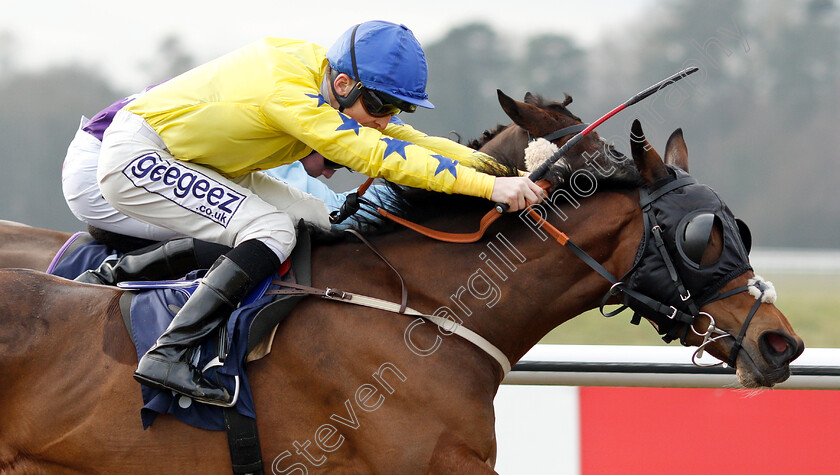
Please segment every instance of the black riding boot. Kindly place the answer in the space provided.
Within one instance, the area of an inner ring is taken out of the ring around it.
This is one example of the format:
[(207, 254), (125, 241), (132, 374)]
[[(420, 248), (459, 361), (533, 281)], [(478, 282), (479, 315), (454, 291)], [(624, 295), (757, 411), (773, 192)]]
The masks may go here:
[(228, 405), (232, 398), (226, 389), (205, 378), (201, 372), (186, 360), (187, 351), (213, 330), (225, 319), (252, 286), (252, 278), (238, 265), (226, 256), (221, 256), (201, 281), (199, 286), (176, 315), (167, 329), (158, 339), (155, 345), (142, 357), (134, 374), (134, 378), (142, 384), (159, 389), (168, 389), (201, 402), (220, 405)]
[(138, 280), (162, 280), (179, 278), (191, 271), (208, 267), (220, 256), (231, 249), (227, 246), (201, 241), (188, 237), (184, 237), (161, 242), (126, 254), (117, 260), (104, 262), (97, 269), (84, 272), (74, 280), (79, 282), (108, 285), (115, 285), (120, 282)]

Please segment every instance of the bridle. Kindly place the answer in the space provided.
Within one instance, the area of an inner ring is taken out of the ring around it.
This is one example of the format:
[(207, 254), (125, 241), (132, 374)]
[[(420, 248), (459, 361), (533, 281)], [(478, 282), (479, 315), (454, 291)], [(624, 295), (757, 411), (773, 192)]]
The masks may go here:
[[(644, 233), (634, 266), (619, 280), (593, 258), (537, 213), (531, 211), (531, 216), (558, 241), (612, 285), (602, 300), (599, 310), (606, 317), (613, 317), (628, 308), (636, 311), (630, 323), (639, 324), (643, 316), (653, 322), (666, 343), (678, 339), (685, 347), (689, 330), (703, 339), (692, 357), (692, 362), (698, 366), (716, 366), (724, 363), (704, 364), (699, 361), (708, 345), (729, 337), (735, 340), (728, 357), (727, 364), (734, 368), (748, 328), (761, 303), (766, 301), (765, 292), (771, 289), (771, 284), (759, 279), (754, 279), (747, 285), (719, 293), (715, 293), (698, 301), (685, 286), (676, 266), (674, 257), (665, 245), (662, 230), (651, 205), (662, 197), (683, 187), (697, 183), (693, 177), (686, 175), (675, 179), (651, 192), (645, 188), (640, 189), (639, 204), (644, 216)], [(627, 282), (633, 279), (644, 259), (656, 258), (661, 258), (671, 283), (679, 295), (680, 303), (664, 303), (629, 286)], [(756, 302), (748, 313), (737, 336), (716, 326), (714, 316), (698, 310), (710, 303), (728, 298), (747, 290), (756, 298)], [(623, 297), (623, 303), (617, 310), (606, 312), (604, 307), (612, 297)], [(709, 324), (704, 332), (697, 332), (696, 325), (701, 316), (708, 318)], [(652, 237), (658, 256), (643, 253)]]
[[(572, 136), (577, 134), (587, 128), (590, 124), (585, 123), (581, 123), (570, 126), (556, 130), (540, 137), (538, 137), (546, 140), (552, 142), (561, 138), (572, 135)], [(529, 141), (537, 140), (537, 137), (533, 137), (528, 131)]]
[[(683, 345), (687, 346), (688, 329), (703, 340), (691, 358), (696, 366), (717, 366), (725, 363), (734, 368), (749, 325), (772, 285), (760, 279), (754, 280), (750, 284), (712, 295), (700, 302), (696, 302), (680, 277), (674, 262), (674, 258), (665, 246), (662, 233), (651, 205), (661, 197), (683, 187), (697, 183), (693, 177), (685, 176), (673, 180), (651, 192), (644, 188), (640, 189), (639, 205), (644, 214), (645, 232), (640, 249), (644, 247), (645, 243), (652, 236), (670, 277), (688, 311), (683, 311), (673, 305), (668, 305), (629, 288), (624, 283), (639, 267), (639, 260), (621, 279), (617, 279), (599, 263), (567, 238), (564, 244), (579, 258), (612, 284), (599, 309), (604, 317), (611, 317), (640, 304), (655, 311), (645, 316), (656, 323), (659, 332), (668, 343), (678, 338)], [(713, 302), (747, 291), (753, 288), (757, 289), (756, 302), (749, 311), (737, 336), (716, 326), (716, 321), (712, 315), (699, 309)], [(699, 362), (707, 346), (728, 337), (735, 339), (726, 362), (708, 364)], [(569, 135), (578, 134), (590, 124), (581, 123), (554, 131), (541, 137), (551, 142)], [(626, 304), (611, 312), (605, 312), (604, 307), (610, 298), (623, 296)], [(556, 237), (565, 234), (555, 228), (543, 218), (532, 214), (542, 228), (554, 228), (548, 233)], [(706, 331), (701, 333), (696, 330), (696, 323), (701, 316), (705, 316), (709, 321)], [(640, 324), (641, 314), (636, 312), (631, 323)], [(742, 239), (747, 226), (738, 222)]]
[(725, 363), (723, 362), (705, 364), (698, 361), (703, 355), (706, 346), (728, 337), (733, 337), (735, 341), (730, 351), (726, 364), (734, 368), (736, 364), (737, 357), (742, 347), (742, 343), (749, 325), (761, 303), (765, 301), (765, 293), (772, 288), (772, 284), (759, 279), (753, 279), (748, 285), (736, 288), (716, 295), (711, 299), (706, 301), (703, 305), (721, 300), (745, 291), (754, 294), (749, 289), (754, 288), (758, 290), (756, 300), (747, 315), (737, 337), (724, 330), (717, 328), (713, 317), (705, 312), (699, 312), (697, 316), (704, 315), (709, 319), (709, 324), (705, 333), (698, 333), (694, 328), (693, 323), (690, 327), (695, 334), (704, 339), (692, 356), (692, 363), (701, 367), (717, 366)]

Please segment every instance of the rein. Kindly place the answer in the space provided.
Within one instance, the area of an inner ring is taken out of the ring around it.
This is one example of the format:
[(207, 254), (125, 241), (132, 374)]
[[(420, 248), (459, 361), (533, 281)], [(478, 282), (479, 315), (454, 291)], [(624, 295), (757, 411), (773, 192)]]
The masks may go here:
[(339, 210), (331, 212), (329, 218), (331, 224), (338, 224), (342, 222), (359, 211), (362, 201), (361, 197), (371, 185), (375, 179), (374, 177), (369, 177), (357, 190), (356, 192), (348, 194), (341, 206)]
[[(495, 207), (487, 212), (480, 220), (478, 230), (472, 233), (452, 233), (435, 230), (404, 219), (380, 207), (376, 212), (388, 219), (423, 235), (439, 241), (451, 243), (474, 243), (481, 239), (490, 225), (503, 215)], [(556, 130), (538, 138), (553, 141), (571, 135), (575, 135), (586, 129), (590, 124), (581, 123)], [(545, 179), (535, 182), (547, 192), (550, 185)], [(532, 216), (536, 216), (535, 212), (531, 210)], [(531, 141), (536, 140), (529, 134)], [(359, 194), (363, 193), (360, 187)], [(551, 234), (552, 230), (546, 230)]]

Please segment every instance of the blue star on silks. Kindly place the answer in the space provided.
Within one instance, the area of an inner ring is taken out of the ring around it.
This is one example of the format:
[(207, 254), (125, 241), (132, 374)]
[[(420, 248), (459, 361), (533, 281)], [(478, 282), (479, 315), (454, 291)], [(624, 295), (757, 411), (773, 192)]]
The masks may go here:
[(408, 145), (412, 145), (412, 143), (388, 137), (385, 137), (380, 140), (383, 141), (387, 144), (386, 149), (383, 155), (383, 160), (387, 158), (391, 153), (396, 153), (402, 157), (403, 159), (407, 159), (405, 149)]
[(317, 106), (319, 107), (322, 105), (327, 103), (327, 102), (324, 97), (320, 94), (304, 94), (308, 97), (313, 98), (317, 98), (318, 102)]
[(435, 176), (445, 170), (449, 170), (452, 175), (457, 178), (457, 173), (456, 166), (458, 163), (457, 161), (441, 155), (432, 155), (432, 157), (436, 159), (440, 162), (438, 167), (435, 172)]
[(343, 124), (338, 127), (335, 131), (346, 130), (353, 130), (358, 137), (361, 125), (357, 121), (343, 114), (337, 113), (343, 122)]

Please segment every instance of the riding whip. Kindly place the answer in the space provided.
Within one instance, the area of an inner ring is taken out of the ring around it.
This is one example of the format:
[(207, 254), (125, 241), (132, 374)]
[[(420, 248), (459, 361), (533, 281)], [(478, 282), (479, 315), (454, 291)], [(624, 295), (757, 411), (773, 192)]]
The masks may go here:
[[(541, 178), (548, 170), (553, 165), (590, 132), (622, 110), (643, 100), (671, 84), (699, 70), (699, 67), (689, 67), (641, 91), (625, 102), (598, 119), (570, 139), (557, 151), (547, 160), (530, 173), (529, 178), (535, 182)], [(498, 213), (505, 213), (510, 207), (504, 203), (496, 203), (495, 208)]]

